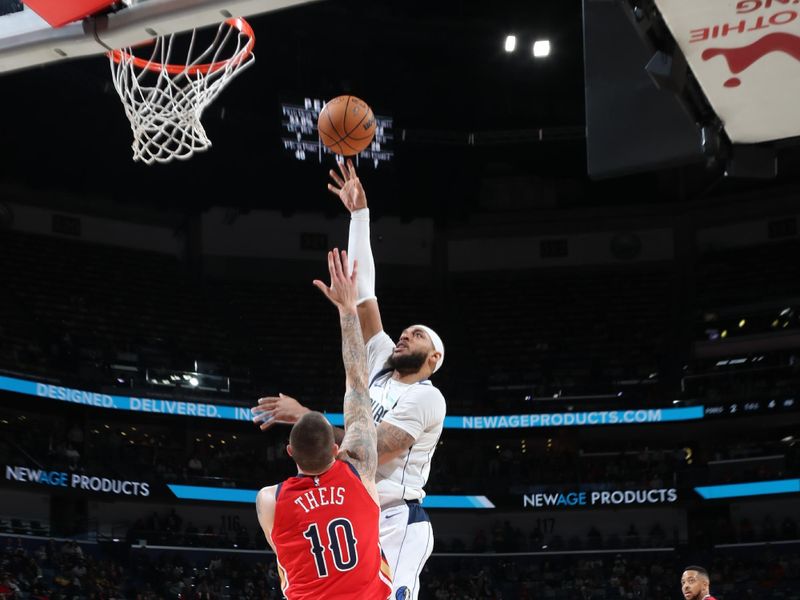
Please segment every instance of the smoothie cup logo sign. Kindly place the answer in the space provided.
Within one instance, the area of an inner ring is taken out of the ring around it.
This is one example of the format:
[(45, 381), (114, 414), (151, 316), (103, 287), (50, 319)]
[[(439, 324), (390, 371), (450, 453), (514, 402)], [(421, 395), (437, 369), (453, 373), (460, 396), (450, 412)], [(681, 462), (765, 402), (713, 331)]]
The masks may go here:
[(789, 33), (779, 32), (768, 34), (753, 43), (741, 47), (723, 48), (706, 48), (700, 56), (705, 62), (718, 56), (723, 56), (733, 76), (725, 81), (724, 86), (730, 88), (738, 87), (742, 82), (737, 76), (761, 58), (773, 52), (783, 52), (800, 62), (800, 37)]

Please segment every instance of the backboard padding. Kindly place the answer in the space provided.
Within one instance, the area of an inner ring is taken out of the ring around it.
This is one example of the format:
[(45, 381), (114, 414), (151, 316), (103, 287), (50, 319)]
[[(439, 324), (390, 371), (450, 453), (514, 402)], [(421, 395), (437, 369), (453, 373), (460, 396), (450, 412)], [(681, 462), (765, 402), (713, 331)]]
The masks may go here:
[(105, 53), (109, 50), (136, 45), (155, 37), (218, 24), (231, 16), (246, 17), (308, 3), (315, 0), (145, 0), (107, 15), (91, 17), (56, 28), (51, 27), (30, 9), (0, 17), (0, 73), (18, 70), (62, 60)]
[(115, 0), (23, 0), (24, 4), (39, 15), (52, 27), (56, 28), (95, 14), (113, 4)]

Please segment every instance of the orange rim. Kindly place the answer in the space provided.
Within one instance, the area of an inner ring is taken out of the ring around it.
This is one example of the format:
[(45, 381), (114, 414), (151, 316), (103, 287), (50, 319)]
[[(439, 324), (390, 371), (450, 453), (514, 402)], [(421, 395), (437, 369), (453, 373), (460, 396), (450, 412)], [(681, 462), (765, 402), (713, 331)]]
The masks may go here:
[(115, 62), (130, 61), (139, 68), (157, 72), (165, 71), (174, 76), (185, 72), (191, 75), (212, 73), (224, 68), (230, 64), (239, 64), (250, 56), (255, 42), (255, 36), (252, 28), (249, 23), (242, 18), (230, 18), (224, 22), (248, 37), (248, 41), (244, 48), (230, 59), (190, 66), (175, 64), (164, 64), (140, 58), (123, 50), (112, 50), (108, 54)]

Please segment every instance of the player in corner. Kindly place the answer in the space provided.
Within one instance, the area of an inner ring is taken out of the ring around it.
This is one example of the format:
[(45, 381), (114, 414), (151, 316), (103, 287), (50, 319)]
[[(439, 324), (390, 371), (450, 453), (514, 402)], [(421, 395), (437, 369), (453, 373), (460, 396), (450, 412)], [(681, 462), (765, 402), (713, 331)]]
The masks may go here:
[(710, 595), (710, 579), (706, 569), (699, 566), (689, 566), (685, 568), (681, 578), (681, 588), (685, 600), (717, 600)]

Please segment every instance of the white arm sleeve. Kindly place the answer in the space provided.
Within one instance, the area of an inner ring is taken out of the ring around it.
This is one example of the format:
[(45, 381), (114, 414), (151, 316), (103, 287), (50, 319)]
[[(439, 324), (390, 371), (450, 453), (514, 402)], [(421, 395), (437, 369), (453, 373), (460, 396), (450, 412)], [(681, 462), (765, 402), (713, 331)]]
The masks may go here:
[(366, 349), (369, 377), (371, 382), (377, 373), (384, 369), (386, 361), (391, 355), (395, 345), (386, 332), (380, 331), (373, 336), (366, 344)]
[(348, 244), (348, 258), (351, 269), (354, 261), (358, 260), (358, 271), (357, 278), (358, 296), (357, 305), (371, 299), (376, 299), (375, 290), (375, 267), (370, 244), (369, 208), (354, 210), (351, 215)]

